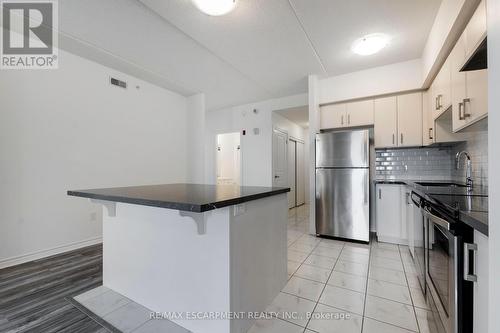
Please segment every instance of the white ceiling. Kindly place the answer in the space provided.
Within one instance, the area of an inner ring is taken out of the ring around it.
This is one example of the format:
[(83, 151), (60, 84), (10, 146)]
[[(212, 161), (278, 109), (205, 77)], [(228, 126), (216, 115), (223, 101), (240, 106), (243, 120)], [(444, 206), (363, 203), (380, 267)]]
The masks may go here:
[[(428, 34), (441, 0), (240, 0), (236, 9), (226, 16), (212, 17), (203, 14), (188, 0), (66, 0), (59, 2), (59, 26), (61, 33), (61, 48), (186, 95), (202, 92), (206, 93), (207, 108), (211, 110), (260, 100), (307, 92), (307, 74), (335, 75), (420, 57)], [(369, 57), (356, 56), (349, 51), (353, 40), (367, 33), (382, 32), (393, 36), (391, 44), (379, 54)]]
[(280, 110), (273, 111), (275, 112), (291, 121), (292, 122), (306, 129), (309, 125), (309, 120), (308, 118), (309, 114), (308, 110), (308, 106), (298, 106), (300, 107), (296, 107)]
[[(393, 63), (420, 58), (428, 36), (441, 2), (441, 0), (291, 0), (299, 17), (312, 41), (329, 75), (338, 75)], [(362, 56), (351, 53), (351, 45), (357, 39), (370, 33), (384, 33), (391, 37), (390, 45), (377, 54), (370, 56)]]

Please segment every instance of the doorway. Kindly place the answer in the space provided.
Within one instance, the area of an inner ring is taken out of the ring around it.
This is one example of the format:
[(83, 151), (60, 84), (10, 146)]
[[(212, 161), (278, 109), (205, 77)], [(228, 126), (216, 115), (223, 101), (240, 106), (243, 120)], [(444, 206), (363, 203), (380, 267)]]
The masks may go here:
[(240, 132), (235, 132), (233, 133), (228, 133), (218, 134), (216, 140), (216, 183), (219, 185), (241, 185), (241, 157)]
[(289, 204), (289, 208), (297, 207), (303, 205), (305, 202), (305, 182), (304, 159), (304, 148), (305, 146), (304, 141), (291, 137), (290, 136), (288, 146), (288, 182), (290, 189), (288, 200)]

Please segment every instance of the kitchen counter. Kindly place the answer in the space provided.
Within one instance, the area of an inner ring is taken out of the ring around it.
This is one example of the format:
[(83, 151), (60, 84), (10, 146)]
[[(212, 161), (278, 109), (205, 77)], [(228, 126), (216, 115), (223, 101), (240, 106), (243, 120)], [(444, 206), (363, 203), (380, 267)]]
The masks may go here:
[(91, 199), (127, 203), (148, 206), (174, 209), (176, 210), (196, 212), (204, 212), (233, 205), (244, 203), (250, 201), (288, 192), (290, 188), (260, 187), (256, 187), (229, 185), (215, 185), (178, 183), (180, 184), (168, 184), (124, 187), (81, 190), (74, 190), (68, 191), (67, 195), (82, 197)]
[(458, 219), (464, 223), (477, 230), (487, 236), (488, 234), (488, 190), (484, 187), (474, 187), (471, 193), (466, 187), (432, 186), (423, 186), (416, 183), (453, 183), (460, 184), (460, 182), (449, 180), (433, 180), (429, 181), (425, 180), (388, 179), (377, 179), (373, 181), (379, 184), (390, 184), (405, 185), (410, 187), (417, 193), (431, 201), (433, 201), (445, 206), (450, 210), (458, 210)]
[[(163, 313), (198, 313), (202, 314), (259, 313), (263, 312), (285, 285), (287, 280), (287, 236), (288, 206), (287, 193), (290, 188), (246, 187), (224, 185), (177, 184), (142, 186), (69, 191), (67, 195), (86, 198), (105, 207), (103, 218), (103, 285), (156, 312)], [(256, 321), (251, 317), (235, 318), (228, 316), (204, 320), (192, 320), (184, 316), (171, 320), (192, 332), (217, 333), (246, 332)]]

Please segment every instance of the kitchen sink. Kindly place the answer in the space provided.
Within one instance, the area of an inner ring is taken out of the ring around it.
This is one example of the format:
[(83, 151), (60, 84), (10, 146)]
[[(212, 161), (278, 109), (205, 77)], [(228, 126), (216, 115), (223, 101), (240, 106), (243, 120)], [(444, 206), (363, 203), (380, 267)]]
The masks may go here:
[(434, 182), (416, 182), (416, 184), (427, 187), (433, 186), (438, 187), (468, 187), (465, 185), (456, 183), (448, 182), (440, 182), (442, 183)]

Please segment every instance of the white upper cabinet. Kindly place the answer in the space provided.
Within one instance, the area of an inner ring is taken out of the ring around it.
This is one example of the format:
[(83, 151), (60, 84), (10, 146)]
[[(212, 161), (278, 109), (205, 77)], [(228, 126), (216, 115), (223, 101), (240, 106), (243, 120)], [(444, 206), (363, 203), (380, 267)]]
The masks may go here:
[(374, 125), (375, 147), (378, 148), (397, 147), (397, 143), (396, 139), (397, 133), (397, 99), (394, 95), (390, 97), (375, 99), (374, 104)]
[(355, 102), (348, 103), (346, 104), (347, 126), (352, 127), (357, 126), (374, 125), (374, 101), (370, 99), (370, 100), (359, 101)]
[(486, 8), (483, 0), (477, 9), (474, 15), (456, 44), (449, 57), (451, 68), (452, 96), (452, 111), (453, 131), (457, 132), (482, 119), (487, 116), (487, 97), (488, 86), (487, 69), (462, 72), (460, 70), (478, 45), (484, 38), (486, 34)]
[(428, 90), (422, 94), (422, 131), (423, 145), (426, 146), (433, 144), (435, 141), (435, 126), (432, 111), (433, 111), (430, 107), (430, 91)]
[(398, 142), (398, 147), (417, 146), (423, 146), (422, 129), (422, 93), (418, 93), (406, 94), (397, 96)]
[(320, 110), (320, 129), (327, 129), (347, 127), (352, 127), (373, 125), (374, 121), (374, 103), (372, 99), (361, 101), (321, 106)]
[(320, 107), (320, 129), (326, 129), (343, 127), (346, 122), (346, 104), (334, 104), (332, 105), (328, 105)]
[(376, 99), (374, 103), (375, 107), (374, 127), (375, 139), (375, 147), (380, 148), (422, 146), (423, 142), (422, 138), (423, 134), (422, 125), (422, 93), (417, 93), (407, 94)]
[(464, 101), (467, 95), (466, 88), (466, 73), (460, 71), (460, 70), (464, 64), (466, 58), (465, 51), (465, 39), (463, 34), (457, 42), (449, 57), (450, 61), (451, 69), (452, 95), (452, 112), (453, 130), (463, 126), (466, 122), (464, 115)]
[(486, 36), (487, 32), (486, 5), (486, 1), (484, 0), (479, 4), (473, 16), (469, 22), (465, 31), (465, 51), (468, 59), (476, 49), (479, 44), (483, 41)]
[(431, 86), (431, 90), (433, 111), (434, 118), (438, 117), (441, 114), (448, 109), (451, 105), (451, 77), (450, 62), (448, 58), (443, 65)]

